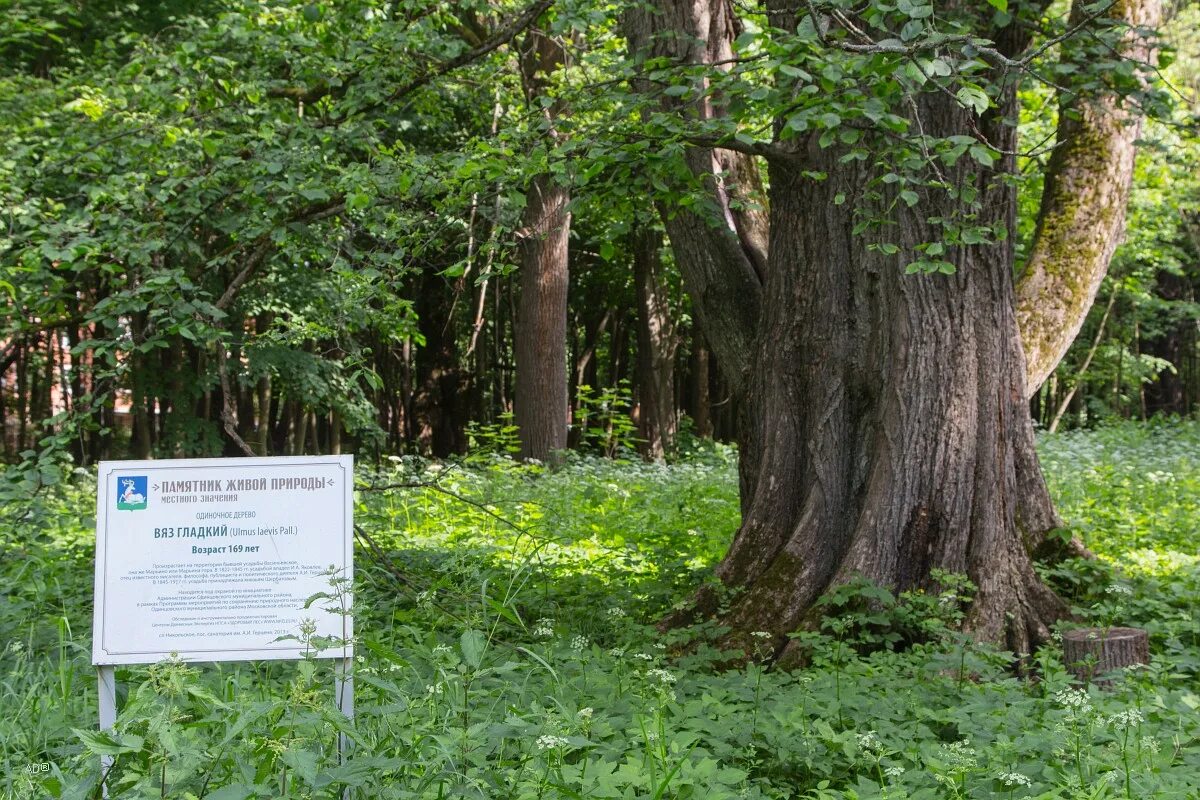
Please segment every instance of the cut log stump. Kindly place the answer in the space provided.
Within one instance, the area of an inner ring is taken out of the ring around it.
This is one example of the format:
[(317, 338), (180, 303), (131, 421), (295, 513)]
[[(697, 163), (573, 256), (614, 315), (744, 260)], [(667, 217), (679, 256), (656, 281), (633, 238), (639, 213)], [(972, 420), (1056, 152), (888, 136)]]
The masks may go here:
[(1064, 662), (1070, 672), (1083, 682), (1106, 688), (1113, 685), (1113, 680), (1107, 676), (1115, 670), (1137, 664), (1147, 664), (1149, 659), (1148, 633), (1144, 629), (1124, 627), (1086, 628), (1067, 631), (1063, 633)]

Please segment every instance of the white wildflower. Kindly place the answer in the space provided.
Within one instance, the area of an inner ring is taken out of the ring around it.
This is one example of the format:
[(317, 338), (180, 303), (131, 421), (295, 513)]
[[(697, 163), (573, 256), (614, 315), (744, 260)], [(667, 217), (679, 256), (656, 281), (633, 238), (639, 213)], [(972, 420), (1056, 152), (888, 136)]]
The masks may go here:
[(755, 631), (750, 634), (754, 637), (761, 639), (768, 639), (772, 638), (772, 633), (765, 631)]
[(650, 655), (645, 653), (640, 652), (633, 654), (633, 658), (646, 661), (653, 661), (654, 657)]
[(1132, 589), (1126, 586), (1118, 584), (1109, 585), (1105, 590), (1105, 594), (1113, 595), (1132, 596)]
[(970, 745), (969, 740), (965, 739), (942, 746), (943, 757), (949, 765), (958, 770), (963, 771), (977, 767), (976, 752)]
[(587, 649), (590, 643), (587, 637), (580, 635), (576, 635), (572, 640), (571, 645), (571, 649), (580, 654), (583, 650)]
[(882, 745), (874, 730), (868, 732), (855, 734), (859, 748), (869, 752), (873, 752), (882, 750)]
[(567, 738), (560, 736), (547, 734), (540, 736), (537, 740), (536, 745), (539, 750), (558, 749), (566, 746), (570, 743)]
[(665, 669), (655, 668), (647, 671), (646, 676), (666, 685), (674, 684), (678, 678)]
[(889, 766), (884, 769), (884, 774), (888, 777), (893, 778), (897, 778), (904, 774), (906, 770), (901, 766)]
[(1055, 701), (1061, 706), (1079, 713), (1085, 713), (1091, 710), (1091, 706), (1087, 693), (1082, 690), (1070, 688), (1066, 688), (1057, 692), (1054, 696)]
[(594, 709), (591, 707), (587, 707), (580, 709), (577, 713), (577, 717), (582, 720), (589, 720), (593, 717)]
[(625, 657), (625, 650), (622, 648), (612, 648), (607, 651), (608, 655), (614, 658), (618, 658), (619, 659)]
[(1128, 709), (1114, 715), (1108, 719), (1108, 723), (1118, 730), (1124, 730), (1128, 728), (1141, 725), (1144, 721), (1144, 716), (1140, 710), (1136, 709)]
[(627, 616), (626, 610), (619, 606), (615, 606), (607, 609), (606, 614), (609, 618), (614, 620), (623, 618)]
[(1023, 787), (1030, 787), (1032, 783), (1031, 779), (1021, 773), (1013, 772), (1007, 772), (999, 774), (998, 778), (1006, 788)]

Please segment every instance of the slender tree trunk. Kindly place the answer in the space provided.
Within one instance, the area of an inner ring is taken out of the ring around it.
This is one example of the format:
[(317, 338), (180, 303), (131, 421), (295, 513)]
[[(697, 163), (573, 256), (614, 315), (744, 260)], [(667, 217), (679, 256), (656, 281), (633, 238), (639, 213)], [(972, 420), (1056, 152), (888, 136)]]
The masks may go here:
[[(1143, 352), (1170, 362), (1174, 368), (1159, 373), (1155, 380), (1145, 386), (1146, 411), (1149, 415), (1162, 414), (1185, 416), (1191, 411), (1188, 399), (1188, 358), (1194, 358), (1197, 323), (1190, 315), (1174, 313), (1165, 320), (1157, 335), (1148, 336), (1142, 341)], [(1196, 299), (1192, 279), (1188, 274), (1176, 275), (1161, 270), (1156, 279), (1155, 295), (1173, 304), (1194, 303)]]
[[(1110, 263), (1113, 252), (1124, 236), (1126, 205), (1133, 174), (1137, 140), (1141, 130), (1140, 117), (1126, 109), (1111, 92), (1100, 96), (1084, 87), (1081, 93), (1061, 99), (1056, 142), (1046, 173), (1036, 233), (1030, 256), (1016, 287), (1018, 321), (1027, 361), (1027, 393), (1035, 392), (1056, 367), (1082, 327)], [(1112, 4), (1108, 16), (1134, 27), (1157, 28), (1162, 16), (1161, 0), (1124, 0)], [(1152, 44), (1133, 29), (1127, 34), (1124, 55), (1142, 62), (1154, 58)], [(1087, 0), (1074, 0), (1070, 23), (1079, 23), (1091, 12)], [(1095, 81), (1094, 75), (1083, 68), (1076, 73), (1088, 81)]]
[[(521, 233), (520, 302), (516, 332), (517, 381), (515, 403), (516, 423), (520, 432), (522, 457), (548, 460), (567, 447), (569, 401), (567, 376), (566, 331), (569, 277), (568, 246), (571, 217), (568, 207), (569, 191), (547, 172), (535, 177), (528, 186)], [(523, 84), (531, 105), (540, 101), (550, 74), (566, 62), (566, 54), (561, 42), (534, 29), (526, 38), (521, 60)], [(551, 137), (555, 118), (563, 111), (556, 103), (543, 110)]]
[(675, 357), (678, 341), (661, 277), (662, 267), (660, 253), (662, 238), (659, 232), (647, 227), (636, 229), (632, 237), (637, 304), (637, 347), (640, 406), (639, 431), (645, 456), (652, 460), (661, 460), (674, 451), (677, 417), (675, 405)]
[(456, 332), (453, 320), (453, 304), (450, 288), (441, 276), (429, 274), (421, 276), (416, 307), (421, 331), (426, 342), (416, 356), (416, 385), (413, 402), (416, 439), (423, 452), (441, 458), (466, 451), (466, 424), (469, 398), (467, 392), (469, 380), (460, 363)]
[(695, 331), (693, 335), (693, 348), (691, 364), (691, 381), (692, 415), (696, 435), (706, 438), (712, 437), (710, 381), (710, 354), (699, 332)]

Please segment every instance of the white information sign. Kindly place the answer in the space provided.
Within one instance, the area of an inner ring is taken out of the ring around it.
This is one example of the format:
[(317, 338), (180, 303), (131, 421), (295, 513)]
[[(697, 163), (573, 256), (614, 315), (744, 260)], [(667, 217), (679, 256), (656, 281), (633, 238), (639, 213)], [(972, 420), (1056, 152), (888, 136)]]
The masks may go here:
[[(298, 640), (277, 640), (282, 635), (300, 636), (304, 620), (316, 622), (315, 636), (336, 638), (340, 646), (312, 653), (319, 657), (350, 658), (351, 616), (329, 612), (339, 601), (330, 585), (330, 567), (337, 577), (352, 578), (353, 532), (352, 514), (353, 456), (101, 461), (98, 480), (93, 664), (100, 665), (155, 663), (175, 653), (186, 662), (301, 658), (306, 649)], [(304, 608), (307, 599), (322, 592), (335, 594)]]

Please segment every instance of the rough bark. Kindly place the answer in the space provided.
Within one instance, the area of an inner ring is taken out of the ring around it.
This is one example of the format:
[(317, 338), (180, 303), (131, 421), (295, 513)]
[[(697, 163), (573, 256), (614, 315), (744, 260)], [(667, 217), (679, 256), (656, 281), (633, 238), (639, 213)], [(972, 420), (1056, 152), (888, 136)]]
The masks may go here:
[[(1027, 363), (1026, 391), (1031, 396), (1054, 370), (1082, 327), (1116, 248), (1124, 234), (1126, 205), (1133, 174), (1137, 139), (1141, 131), (1140, 116), (1113, 94), (1078, 93), (1061, 99), (1055, 147), (1046, 172), (1036, 232), (1029, 259), (1017, 283), (1017, 312)], [(1122, 0), (1113, 4), (1108, 15), (1130, 26), (1123, 50), (1125, 56), (1142, 62), (1153, 58), (1151, 42), (1135, 29), (1155, 28), (1162, 18), (1161, 0)], [(1087, 14), (1085, 0), (1074, 0), (1071, 22), (1080, 22)]]
[(1107, 628), (1085, 628), (1068, 631), (1063, 634), (1063, 660), (1069, 671), (1080, 681), (1107, 688), (1114, 684), (1111, 674), (1120, 669), (1149, 663), (1149, 647), (1148, 632), (1144, 629), (1124, 627)]
[[(568, 246), (570, 226), (569, 191), (546, 172), (535, 177), (528, 187), (520, 237), (520, 301), (515, 336), (517, 375), (514, 410), (521, 437), (521, 457), (547, 460), (567, 447), (569, 402), (567, 373), (566, 330), (569, 277)], [(523, 84), (531, 105), (543, 93), (548, 75), (567, 61), (562, 43), (534, 29), (526, 38), (521, 60)], [(548, 136), (555, 137), (554, 120), (562, 110), (556, 103), (545, 109)]]
[[(693, 147), (683, 156), (690, 171), (704, 187), (705, 201), (692, 209), (659, 207), (686, 288), (693, 300), (693, 312), (701, 328), (706, 331), (720, 367), (736, 390), (744, 388), (767, 263), (768, 223), (759, 171), (752, 157), (727, 150)], [(718, 64), (731, 60), (738, 23), (730, 0), (660, 0), (653, 7), (635, 3), (622, 22), (634, 59), (665, 58), (677, 64)], [(689, 104), (663, 97), (661, 105), (697, 119), (711, 119), (722, 111), (707, 100)]]
[[(785, 632), (802, 624), (813, 602), (827, 589), (858, 575), (898, 590), (930, 587), (932, 568), (967, 574), (979, 589), (968, 620), (976, 634), (1024, 654), (1048, 635), (1048, 625), (1067, 608), (1034, 574), (1029, 551), (1057, 521), (1037, 463), (1024, 390), (1024, 366), (1013, 308), (1012, 243), (960, 248), (951, 254), (955, 275), (905, 276), (900, 258), (869, 252), (873, 234), (850, 235), (855, 222), (850, 203), (839, 205), (834, 196), (861, 197), (869, 176), (862, 168), (838, 164), (839, 151), (807, 144), (808, 161), (830, 178), (815, 183), (783, 163), (770, 165), (772, 261), (746, 401), (749, 445), (758, 453), (758, 475), (749, 488), (743, 524), (718, 572), (724, 583), (745, 588), (727, 616), (734, 629)], [(938, 236), (926, 218), (954, 211), (943, 194), (929, 193), (918, 210), (901, 211), (898, 228), (902, 253)], [(939, 94), (920, 100), (926, 130), (942, 137), (971, 129), (970, 113)], [(995, 196), (984, 207), (1011, 224), (1016, 201), (1009, 188), (992, 188), (960, 166), (954, 185), (970, 182)], [(997, 140), (1011, 142), (1011, 133), (999, 124), (989, 131)]]
[[(946, 192), (927, 190), (916, 209), (899, 202), (889, 230), (856, 233), (856, 209), (869, 203), (870, 166), (843, 160), (840, 146), (821, 148), (814, 137), (795, 142), (794, 158), (769, 162), (770, 264), (761, 272), (763, 287), (741, 404), (741, 479), (743, 522), (717, 574), (736, 593), (723, 616), (735, 632), (768, 631), (780, 636), (810, 622), (814, 601), (832, 587), (858, 576), (897, 590), (933, 587), (933, 569), (966, 574), (978, 587), (966, 621), (976, 635), (1023, 654), (1048, 637), (1048, 624), (1066, 613), (1068, 607), (1037, 577), (1029, 554), (1058, 523), (1037, 461), (1025, 390), (1025, 366), (1015, 314), (1012, 241), (947, 249), (954, 275), (905, 275), (905, 255), (924, 242), (943, 238), (929, 218), (952, 217), (960, 210)], [(1015, 89), (1010, 83), (996, 110), (981, 119), (943, 93), (930, 92), (914, 98), (912, 110), (929, 136), (983, 135), (1002, 152), (1016, 152), (1015, 131), (1003, 121), (1016, 117)], [(1015, 169), (1011, 155), (983, 174), (965, 158), (945, 172), (949, 186), (974, 185), (982, 199), (980, 223), (1015, 224), (1016, 191), (995, 173)], [(990, 36), (1005, 53), (1017, 54), (1027, 43), (1014, 26)], [(776, 27), (793, 30), (795, 5), (780, 3), (772, 10)], [(718, 607), (714, 593), (701, 592), (695, 611), (712, 612)], [(701, 320), (715, 352), (727, 334)], [(877, 246), (889, 242), (899, 245), (900, 255), (888, 256)], [(725, 259), (726, 274), (741, 275), (736, 259)], [(876, 212), (883, 213), (894, 197), (885, 197)], [(674, 3), (661, 2), (665, 14), (674, 13)]]
[(643, 441), (643, 455), (652, 460), (661, 460), (674, 451), (677, 422), (675, 403), (675, 355), (679, 343), (661, 277), (662, 269), (660, 251), (663, 236), (657, 231), (644, 227), (636, 230), (632, 237), (635, 285), (637, 298), (637, 345), (639, 404), (639, 436)]

